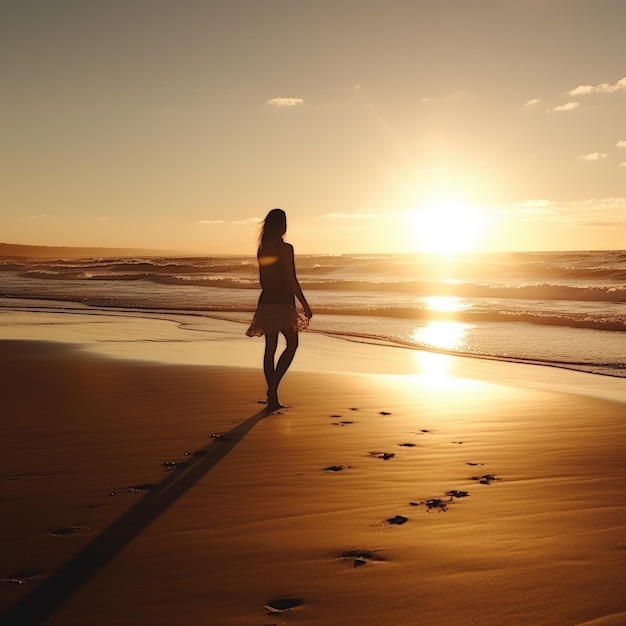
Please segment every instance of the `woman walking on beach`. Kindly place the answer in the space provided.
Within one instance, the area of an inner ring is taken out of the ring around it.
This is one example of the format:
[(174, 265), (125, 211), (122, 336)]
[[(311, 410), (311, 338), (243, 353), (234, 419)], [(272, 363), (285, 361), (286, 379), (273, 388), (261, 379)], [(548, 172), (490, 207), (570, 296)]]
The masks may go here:
[[(306, 328), (312, 313), (298, 281), (296, 275), (293, 246), (282, 241), (287, 227), (285, 211), (275, 208), (268, 213), (262, 225), (257, 256), (262, 291), (252, 323), (246, 334), (250, 336), (265, 336), (264, 372), (267, 383), (267, 411), (275, 411), (283, 406), (278, 399), (278, 387), (293, 359), (298, 345), (298, 331)], [(286, 346), (276, 363), (276, 355), (279, 333), (285, 337)], [(296, 312), (295, 297), (301, 304), (304, 311), (304, 317)]]

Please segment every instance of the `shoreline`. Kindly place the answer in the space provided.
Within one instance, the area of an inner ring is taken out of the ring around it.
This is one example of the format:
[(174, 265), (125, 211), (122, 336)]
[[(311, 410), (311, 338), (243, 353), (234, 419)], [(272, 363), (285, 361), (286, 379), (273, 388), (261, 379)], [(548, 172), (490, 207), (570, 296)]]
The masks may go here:
[[(65, 342), (81, 343), (85, 349), (103, 355), (155, 362), (219, 366), (223, 365), (257, 369), (262, 361), (263, 339), (244, 337), (245, 324), (228, 318), (197, 313), (192, 315), (175, 311), (165, 311), (95, 308), (72, 301), (63, 301), (73, 307), (57, 311), (53, 309), (7, 307), (0, 301), (0, 338), (13, 336), (18, 339), (49, 339)], [(572, 393), (626, 403), (626, 378), (602, 373), (593, 373), (546, 363), (520, 362), (513, 359), (430, 350), (382, 341), (364, 341), (318, 330), (301, 332), (301, 344), (290, 371), (318, 372), (322, 361), (325, 371), (380, 374), (432, 374), (440, 377), (450, 375), (479, 379), (500, 380), (507, 384)], [(91, 324), (95, 319), (103, 322), (98, 326)], [(11, 320), (11, 315), (19, 317), (19, 321)]]

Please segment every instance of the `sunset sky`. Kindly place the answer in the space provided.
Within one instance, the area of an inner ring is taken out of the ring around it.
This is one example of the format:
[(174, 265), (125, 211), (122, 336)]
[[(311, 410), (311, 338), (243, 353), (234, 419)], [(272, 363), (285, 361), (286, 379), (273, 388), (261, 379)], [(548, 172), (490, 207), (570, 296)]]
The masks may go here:
[(2, 100), (0, 241), (34, 245), (136, 247), (237, 254), (253, 251), (258, 221), (274, 206), (288, 211), (288, 238), (299, 252), (341, 253), (346, 252), (591, 249), (626, 248), (626, 0), (1, 0), (0, 5), (0, 63)]

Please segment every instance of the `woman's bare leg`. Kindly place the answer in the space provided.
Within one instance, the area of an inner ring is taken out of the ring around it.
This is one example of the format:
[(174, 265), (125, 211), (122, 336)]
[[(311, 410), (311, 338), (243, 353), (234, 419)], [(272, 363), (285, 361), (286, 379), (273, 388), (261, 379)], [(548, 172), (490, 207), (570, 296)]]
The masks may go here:
[(276, 409), (282, 406), (278, 400), (278, 387), (283, 377), (293, 360), (298, 346), (298, 332), (294, 330), (292, 331), (282, 332), (286, 340), (286, 346), (279, 359), (275, 367), (271, 385), (268, 385), (268, 399), (275, 401)]
[[(265, 332), (265, 348), (263, 365), (264, 373), (268, 388), (267, 395), (268, 401), (268, 405), (273, 402), (277, 402), (274, 384), (275, 364), (275, 357), (278, 340), (278, 333), (269, 333)], [(271, 397), (272, 393), (274, 397)]]

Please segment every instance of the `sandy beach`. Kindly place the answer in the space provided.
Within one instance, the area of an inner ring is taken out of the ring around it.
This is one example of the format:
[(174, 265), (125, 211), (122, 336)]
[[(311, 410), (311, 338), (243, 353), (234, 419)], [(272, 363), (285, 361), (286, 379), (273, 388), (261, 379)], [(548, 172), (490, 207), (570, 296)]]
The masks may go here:
[[(211, 624), (268, 626), (276, 624), (613, 625), (626, 624), (626, 456), (626, 404), (618, 402), (620, 380), (607, 393), (586, 394), (598, 377), (537, 367), (428, 355), (420, 362), (413, 351), (393, 351), (305, 334), (293, 369), (285, 377), (281, 397), (290, 406), (269, 416), (263, 413), (263, 380), (259, 357), (262, 343), (219, 332), (207, 344), (178, 347), (173, 359), (146, 353), (146, 345), (129, 339), (116, 355), (80, 334), (60, 339), (51, 328), (25, 333), (15, 325), (0, 337), (0, 371), (3, 393), (0, 447), (0, 605), (2, 626), (45, 623), (56, 626)], [(211, 363), (185, 363), (185, 352), (211, 351)], [(96, 334), (112, 337), (116, 329), (100, 324)], [(24, 313), (26, 326), (38, 320)], [(96, 333), (85, 318), (83, 330)]]

